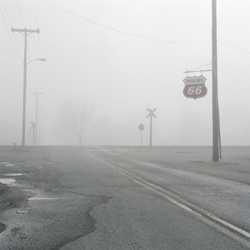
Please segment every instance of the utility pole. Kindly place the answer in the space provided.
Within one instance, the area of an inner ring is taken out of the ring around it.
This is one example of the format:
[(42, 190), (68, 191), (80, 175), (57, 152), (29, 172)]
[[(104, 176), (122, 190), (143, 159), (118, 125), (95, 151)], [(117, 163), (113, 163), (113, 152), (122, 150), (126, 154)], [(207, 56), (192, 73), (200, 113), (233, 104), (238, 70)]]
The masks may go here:
[(33, 33), (40, 33), (40, 31), (39, 29), (35, 30), (29, 29), (17, 29), (11, 28), (12, 32), (18, 32), (23, 35), (24, 35), (24, 64), (23, 83), (23, 114), (22, 131), (22, 146), (25, 146), (25, 126), (26, 108), (26, 92), (27, 74), (27, 36)]
[(150, 147), (152, 147), (152, 117), (156, 118), (156, 115), (155, 117), (154, 113), (156, 109), (155, 107), (153, 110), (150, 110), (148, 107), (147, 109), (149, 113), (147, 117), (147, 118), (150, 117)]
[(34, 93), (30, 93), (36, 95), (36, 121), (35, 119), (36, 123), (35, 121), (36, 126), (35, 141), (35, 145), (37, 145), (37, 141), (38, 135), (37, 137), (38, 133), (38, 99), (39, 95), (41, 95), (45, 93), (40, 93), (36, 92)]
[(184, 73), (196, 72), (211, 71), (212, 71), (212, 120), (213, 134), (212, 138), (213, 144), (213, 154), (212, 158), (214, 162), (215, 162), (219, 161), (219, 157), (222, 158), (221, 153), (222, 152), (221, 147), (221, 140), (220, 125), (219, 112), (218, 91), (218, 77), (217, 56), (217, 13), (216, 0), (212, 0), (212, 70), (204, 70), (196, 71), (198, 70), (186, 71)]
[(36, 123), (35, 122), (31, 122), (32, 127), (31, 128), (33, 131), (33, 146), (35, 146), (35, 133)]
[(213, 161), (215, 162), (219, 161), (219, 145), (220, 139), (219, 134), (220, 136), (219, 114), (218, 95), (218, 79), (217, 58), (217, 15), (216, 0), (212, 0), (212, 110), (213, 116), (212, 114), (213, 120)]

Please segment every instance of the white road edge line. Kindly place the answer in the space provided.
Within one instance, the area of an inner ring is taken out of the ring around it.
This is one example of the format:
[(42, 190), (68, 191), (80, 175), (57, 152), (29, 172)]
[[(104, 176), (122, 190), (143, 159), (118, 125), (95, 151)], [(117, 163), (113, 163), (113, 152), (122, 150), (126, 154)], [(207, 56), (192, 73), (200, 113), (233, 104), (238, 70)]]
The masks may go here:
[[(87, 151), (85, 151), (89, 156), (104, 164), (109, 167), (131, 179), (140, 185), (143, 186), (157, 194), (164, 197), (166, 199), (185, 210), (204, 222), (215, 228), (234, 239), (241, 243), (250, 248), (250, 242), (244, 239), (225, 228), (206, 218), (202, 214), (203, 214), (235, 231), (236, 232), (250, 239), (250, 233), (247, 232), (235, 226), (228, 222), (223, 220), (209, 212), (187, 201), (179, 196), (164, 189), (147, 181), (146, 181), (139, 177), (110, 163), (97, 157), (91, 153)], [(174, 199), (163, 193), (167, 193), (186, 204), (194, 208), (201, 213), (198, 213)]]

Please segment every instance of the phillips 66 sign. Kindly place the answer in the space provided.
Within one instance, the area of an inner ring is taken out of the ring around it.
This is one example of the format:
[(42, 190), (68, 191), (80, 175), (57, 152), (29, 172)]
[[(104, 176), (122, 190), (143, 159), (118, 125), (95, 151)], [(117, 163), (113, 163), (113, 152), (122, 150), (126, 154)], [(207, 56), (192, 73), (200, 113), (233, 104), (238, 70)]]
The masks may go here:
[(204, 97), (207, 93), (207, 89), (205, 85), (206, 78), (202, 75), (197, 77), (198, 76), (188, 77), (188, 76), (183, 80), (185, 84), (184, 91), (183, 89), (184, 96), (186, 96), (188, 98), (193, 98), (195, 99)]

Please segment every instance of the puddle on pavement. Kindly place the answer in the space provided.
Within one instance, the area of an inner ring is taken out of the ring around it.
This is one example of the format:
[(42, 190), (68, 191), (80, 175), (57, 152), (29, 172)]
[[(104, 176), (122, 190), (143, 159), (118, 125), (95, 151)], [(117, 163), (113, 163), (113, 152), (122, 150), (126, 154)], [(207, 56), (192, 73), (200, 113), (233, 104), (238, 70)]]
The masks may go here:
[(12, 177), (17, 176), (21, 176), (23, 174), (21, 173), (12, 173), (10, 174), (3, 174), (6, 176), (14, 176)]
[(5, 164), (5, 166), (9, 167), (16, 166), (14, 164)]
[(59, 198), (54, 198), (40, 197), (32, 197), (27, 200), (31, 201), (44, 200), (56, 200)]
[(16, 182), (16, 180), (11, 178), (6, 179), (8, 178), (4, 179), (0, 179), (0, 183), (10, 185)]

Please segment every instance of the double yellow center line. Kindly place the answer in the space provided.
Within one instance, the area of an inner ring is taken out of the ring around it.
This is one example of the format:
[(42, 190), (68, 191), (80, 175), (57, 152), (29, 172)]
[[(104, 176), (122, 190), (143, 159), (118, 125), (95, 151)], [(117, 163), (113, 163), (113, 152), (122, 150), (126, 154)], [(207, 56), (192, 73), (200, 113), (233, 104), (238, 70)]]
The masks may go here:
[(249, 233), (230, 223), (226, 221), (221, 219), (213, 214), (191, 203), (179, 196), (175, 194), (149, 182), (129, 172), (106, 161), (102, 159), (97, 157), (93, 154), (88, 151), (85, 151), (89, 156), (98, 161), (111, 168), (116, 171), (132, 180), (138, 184), (163, 197), (169, 201), (185, 210), (190, 213), (194, 215), (195, 217), (223, 233), (227, 235), (246, 246), (250, 249), (250, 242), (245, 239), (250, 239), (250, 233)]

